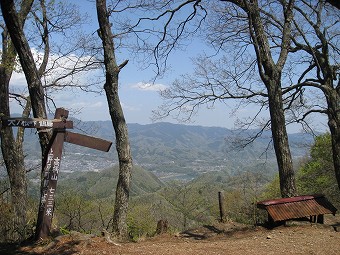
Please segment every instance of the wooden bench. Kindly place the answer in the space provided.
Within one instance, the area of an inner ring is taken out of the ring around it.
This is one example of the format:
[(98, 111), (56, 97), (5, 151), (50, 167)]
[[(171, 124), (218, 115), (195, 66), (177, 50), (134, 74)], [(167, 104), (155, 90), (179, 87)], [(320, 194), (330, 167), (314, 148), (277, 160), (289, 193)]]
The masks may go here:
[(265, 209), (268, 214), (268, 223), (271, 225), (293, 219), (298, 219), (308, 217), (311, 222), (324, 223), (324, 214), (331, 214), (335, 215), (337, 210), (326, 198), (323, 194), (318, 194), (314, 195), (309, 195), (292, 197), (261, 201), (257, 203), (257, 207), (261, 209)]

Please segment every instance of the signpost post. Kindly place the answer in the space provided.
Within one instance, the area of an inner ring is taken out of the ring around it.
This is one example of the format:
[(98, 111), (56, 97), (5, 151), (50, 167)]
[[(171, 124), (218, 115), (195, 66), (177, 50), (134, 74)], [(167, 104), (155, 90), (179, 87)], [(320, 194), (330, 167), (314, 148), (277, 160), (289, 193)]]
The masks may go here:
[(50, 232), (54, 209), (54, 202), (60, 166), (63, 145), (64, 141), (75, 144), (106, 152), (108, 152), (112, 144), (112, 142), (98, 138), (80, 134), (73, 133), (65, 130), (73, 128), (73, 122), (68, 120), (68, 111), (62, 108), (57, 108), (53, 120), (29, 118), (1, 118), (1, 125), (4, 126), (32, 128), (43, 129), (52, 129), (52, 136), (48, 146), (48, 152), (43, 160), (42, 168), (43, 170), (42, 174), (41, 193), (36, 229), (35, 236), (36, 240), (44, 239), (48, 236)]

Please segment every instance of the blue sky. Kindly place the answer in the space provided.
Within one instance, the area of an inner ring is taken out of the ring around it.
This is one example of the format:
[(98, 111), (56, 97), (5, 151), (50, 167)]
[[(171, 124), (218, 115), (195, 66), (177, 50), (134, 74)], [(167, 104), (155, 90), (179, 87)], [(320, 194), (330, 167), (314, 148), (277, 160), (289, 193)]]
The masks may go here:
[[(129, 59), (129, 63), (124, 67), (120, 74), (120, 84), (119, 93), (127, 123), (136, 123), (145, 124), (152, 123), (151, 117), (152, 111), (162, 104), (162, 100), (159, 94), (159, 89), (168, 87), (174, 79), (180, 75), (193, 70), (191, 58), (201, 52), (204, 46), (202, 42), (192, 42), (181, 50), (173, 52), (169, 59), (169, 69), (162, 79), (157, 80), (152, 86), (145, 86), (154, 76), (154, 70), (150, 68), (144, 69), (130, 56), (125, 53), (117, 53), (116, 58), (121, 62), (126, 59)], [(80, 91), (73, 93), (66, 91), (54, 95), (55, 102), (58, 107), (64, 107), (70, 110), (71, 114), (75, 117), (85, 121), (92, 120), (110, 120), (106, 99), (104, 92), (101, 95), (92, 93), (87, 93)], [(234, 119), (231, 119), (228, 108), (225, 104), (216, 104), (215, 109), (207, 109), (203, 106), (197, 115), (190, 124), (208, 126), (218, 126), (230, 128), (234, 128)], [(79, 4), (82, 11), (87, 12), (90, 16), (86, 29), (94, 33), (98, 27), (96, 14), (95, 3), (88, 1), (70, 1)], [(25, 80), (23, 73), (16, 73), (13, 77), (11, 83), (20, 90), (27, 86)], [(170, 118), (161, 120), (165, 121), (177, 123), (175, 119)], [(19, 107), (14, 107), (13, 112), (19, 111)]]
[[(169, 86), (171, 82), (182, 74), (193, 71), (192, 58), (203, 50), (207, 50), (203, 44), (195, 40), (182, 49), (177, 51), (170, 55), (169, 62), (170, 68), (163, 78), (156, 81), (153, 86), (143, 86), (154, 77), (154, 72), (151, 68), (147, 69), (141, 69), (139, 65), (132, 57), (125, 53), (117, 53), (117, 58), (120, 62), (129, 58), (129, 63), (123, 69), (120, 74), (120, 84), (119, 93), (125, 116), (127, 122), (145, 124), (152, 123), (151, 119), (152, 111), (162, 104), (162, 100), (159, 95), (158, 90)], [(58, 107), (64, 107), (70, 110), (72, 116), (85, 121), (94, 120), (110, 120), (105, 94), (94, 94), (77, 91), (74, 93), (66, 92), (58, 93), (55, 97), (55, 102)], [(217, 103), (213, 109), (207, 109), (203, 105), (197, 115), (192, 120), (190, 124), (206, 126), (216, 126), (234, 129), (236, 118), (230, 114), (234, 102), (227, 102), (227, 104)], [(71, 1), (80, 5), (82, 11), (86, 11), (90, 16), (89, 23), (86, 25), (86, 29), (95, 32), (98, 27), (96, 15), (95, 3), (88, 1)], [(12, 84), (21, 87), (26, 86), (23, 74), (15, 74), (12, 80)], [(251, 108), (241, 109), (235, 114), (239, 117), (251, 116), (256, 113), (256, 108)], [(296, 126), (289, 127), (289, 132), (296, 132), (300, 131), (300, 127)], [(161, 120), (176, 123), (178, 122), (174, 119), (169, 118)], [(325, 125), (321, 124), (319, 128), (323, 129)]]

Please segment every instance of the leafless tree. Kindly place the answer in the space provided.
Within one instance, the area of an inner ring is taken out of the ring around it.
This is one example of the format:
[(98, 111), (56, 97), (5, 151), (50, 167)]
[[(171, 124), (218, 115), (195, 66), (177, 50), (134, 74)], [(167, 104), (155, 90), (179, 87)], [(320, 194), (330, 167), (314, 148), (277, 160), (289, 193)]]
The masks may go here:
[[(336, 8), (328, 7), (320, 0), (316, 4), (310, 1), (300, 1), (302, 2), (295, 6), (296, 12), (294, 20), (295, 32), (292, 38), (293, 44), (292, 51), (299, 53), (299, 57), (295, 64), (300, 66), (301, 71), (299, 75), (296, 83), (288, 89), (305, 91), (300, 99), (301, 105), (304, 109), (300, 115), (295, 115), (297, 121), (303, 122), (309, 115), (318, 113), (325, 114), (328, 119), (328, 126), (331, 134), (333, 158), (335, 173), (339, 187), (340, 189), (340, 85), (340, 73), (339, 54), (340, 50), (338, 41), (340, 34), (339, 24), (340, 18), (339, 12)], [(317, 95), (324, 98), (308, 100), (307, 95), (317, 88)]]
[[(281, 82), (283, 69), (287, 59), (290, 45), (291, 28), (293, 15), (294, 1), (280, 1), (276, 3), (272, 3), (267, 7), (272, 8), (275, 6), (281, 10), (283, 14), (281, 23), (276, 23), (276, 19), (271, 27), (270, 22), (267, 18), (263, 18), (263, 13), (270, 15), (270, 13), (265, 13), (262, 4), (256, 1), (226, 1), (233, 4), (233, 6), (240, 8), (247, 13), (247, 19), (249, 27), (249, 32), (252, 45), (253, 44), (257, 62), (257, 66), (260, 77), (266, 88), (271, 124), (272, 137), (278, 165), (280, 180), (280, 186), (282, 197), (288, 197), (296, 195), (296, 190), (294, 172), (291, 155), (289, 147), (285, 118), (282, 86)], [(270, 29), (279, 30), (281, 34), (278, 40), (273, 36), (270, 36)], [(270, 43), (274, 39), (274, 46)], [(277, 53), (274, 48), (278, 47)]]
[[(23, 139), (24, 128), (18, 128), (15, 138), (12, 127), (1, 127), (0, 133), (1, 141), (1, 149), (7, 172), (9, 177), (11, 193), (11, 200), (15, 217), (14, 222), (14, 228), (17, 235), (14, 239), (21, 240), (25, 239), (27, 202), (27, 188), (26, 169), (24, 164)], [(15, 48), (10, 39), (6, 26), (2, 26), (3, 30), (2, 35), (2, 54), (0, 70), (0, 116), (10, 116), (10, 108), (9, 103), (10, 99), (9, 86), (10, 79), (15, 66), (16, 54)], [(20, 10), (18, 14), (20, 18), (22, 26), (23, 26), (33, 1), (22, 1)], [(25, 98), (26, 102), (23, 116), (28, 116), (31, 109), (30, 100)]]
[[(196, 63), (197, 68), (193, 76), (183, 76), (182, 80), (177, 80), (171, 89), (162, 92), (163, 97), (167, 100), (160, 108), (163, 112), (157, 112), (158, 116), (166, 116), (174, 112), (178, 113), (177, 117), (181, 118), (185, 114), (184, 120), (190, 119), (202, 104), (212, 108), (216, 101), (224, 101), (228, 99), (240, 99), (241, 104), (255, 104), (260, 106), (257, 114), (249, 119), (247, 125), (259, 120), (261, 110), (269, 110), (270, 120), (260, 120), (262, 126), (260, 131), (255, 138), (266, 128), (271, 127), (274, 146), (276, 153), (280, 176), (282, 196), (291, 196), (296, 194), (293, 166), (288, 143), (286, 125), (297, 119), (285, 117), (285, 111), (293, 114), (299, 104), (298, 100), (302, 97), (303, 89), (298, 86), (291, 86), (294, 78), (292, 73), (296, 73), (292, 67), (286, 65), (289, 51), (296, 51), (298, 47), (291, 49), (292, 24), (294, 1), (250, 1), (230, 0), (205, 2), (197, 0), (176, 2), (170, 1), (155, 1), (149, 0), (137, 6), (128, 5), (130, 1), (126, 1), (126, 6), (120, 10), (133, 10), (141, 16), (131, 21), (128, 25), (120, 20), (116, 23), (126, 30), (121, 33), (133, 32), (137, 37), (137, 49), (151, 55), (156, 59), (155, 64), (159, 73), (166, 68), (167, 59), (171, 51), (175, 49), (181, 45), (181, 39), (189, 37), (198, 31), (202, 24), (211, 14), (216, 16), (204, 34), (217, 51), (218, 55), (223, 53), (227, 56), (216, 63), (206, 56), (202, 56)], [(324, 1), (301, 1), (305, 6), (312, 5), (319, 3), (323, 5)], [(143, 15), (136, 10), (144, 10), (148, 7), (151, 11)], [(153, 26), (142, 25), (148, 23), (159, 22)], [(156, 42), (153, 48), (149, 38)], [(259, 75), (259, 79), (254, 79), (256, 71)], [(327, 1), (333, 5), (338, 5), (333, 1)], [(250, 53), (250, 45), (255, 50)], [(233, 50), (227, 49), (232, 44)], [(307, 20), (301, 24), (311, 23)], [(295, 28), (294, 33), (300, 33)]]
[[(175, 82), (173, 89), (163, 92), (168, 104), (161, 106), (168, 114), (172, 111), (180, 110), (189, 113), (189, 117), (203, 104), (213, 105), (215, 101), (228, 99), (230, 98), (259, 103), (261, 108), (268, 108), (270, 115), (270, 122), (266, 122), (263, 128), (270, 125), (280, 176), (282, 197), (288, 197), (296, 194), (295, 180), (291, 154), (289, 148), (284, 109), (284, 94), (282, 90), (282, 75), (289, 52), (291, 29), (293, 14), (294, 1), (273, 1), (269, 3), (260, 1), (244, 1), (233, 0), (229, 1), (208, 2), (204, 5), (208, 13), (213, 16), (213, 23), (209, 23), (209, 27), (205, 27), (205, 36), (216, 48), (218, 54), (226, 54), (224, 64), (228, 56), (230, 62), (236, 61), (241, 64), (245, 61), (248, 65), (242, 67), (229, 65), (225, 68), (221, 64), (213, 66), (209, 59), (199, 61), (198, 72), (205, 78), (198, 83), (194, 78), (185, 85), (192, 84), (187, 87), (181, 85), (183, 81)], [(231, 40), (234, 44), (233, 48), (235, 55), (231, 59), (226, 50), (227, 45)], [(187, 1), (184, 3), (198, 6), (203, 5), (203, 1)], [(211, 72), (213, 68), (215, 73), (207, 73), (206, 63), (210, 64)], [(257, 72), (260, 79), (254, 80), (253, 75)], [(215, 77), (218, 72), (223, 77)], [(194, 86), (201, 86), (195, 91)], [(251, 54), (249, 45), (253, 48)], [(227, 87), (233, 82), (233, 87)], [(249, 83), (246, 78), (250, 78)]]
[(119, 176), (116, 191), (115, 205), (113, 221), (113, 234), (120, 239), (128, 239), (127, 218), (128, 205), (130, 188), (132, 164), (132, 159), (129, 142), (126, 122), (119, 98), (118, 91), (119, 74), (121, 70), (127, 63), (126, 61), (119, 65), (116, 63), (114, 36), (111, 30), (111, 25), (109, 20), (110, 14), (107, 8), (106, 0), (96, 0), (97, 13), (99, 28), (98, 33), (102, 41), (104, 53), (104, 60), (106, 75), (106, 80), (104, 86), (112, 122), (115, 131), (116, 143), (116, 149), (118, 154), (119, 164)]
[(209, 189), (204, 185), (193, 185), (189, 183), (173, 182), (164, 189), (161, 194), (166, 201), (173, 207), (173, 209), (183, 217), (182, 219), (178, 220), (177, 225), (178, 223), (182, 230), (186, 230), (192, 226), (189, 222), (204, 222), (204, 220), (208, 218), (209, 211), (212, 207), (211, 205), (204, 196), (203, 191)]
[[(71, 40), (67, 41), (66, 37), (70, 30), (84, 21), (76, 11), (74, 6), (61, 4), (56, 7), (54, 2), (46, 2), (42, 0), (35, 4), (31, 1), (22, 1), (21, 10), (17, 12), (13, 1), (1, 3), (3, 15), (6, 24), (1, 25), (3, 29), (2, 38), (2, 64), (0, 68), (1, 78), (1, 90), (0, 94), (1, 116), (10, 117), (10, 99), (18, 101), (23, 107), (23, 117), (29, 117), (32, 107), (34, 117), (46, 118), (46, 111), (45, 102), (49, 99), (53, 100), (50, 92), (71, 87), (76, 87), (88, 91), (93, 83), (79, 84), (76, 75), (100, 66), (97, 60), (97, 48), (91, 43), (91, 37), (73, 32)], [(24, 128), (19, 128), (15, 139), (11, 127), (2, 127), (1, 131), (2, 153), (6, 163), (6, 168), (10, 179), (13, 196), (12, 202), (17, 211), (16, 215), (20, 222), (18, 222), (19, 229), (24, 230), (25, 224), (27, 182), (26, 177), (26, 170), (24, 166), (23, 142)], [(29, 89), (29, 96), (11, 91), (9, 84), (12, 72), (20, 66), (17, 60), (17, 51), (19, 56), (21, 67), (25, 72)], [(43, 154), (49, 139), (49, 132), (39, 132)], [(50, 41), (51, 34), (61, 33), (65, 37), (60, 44)], [(36, 45), (36, 49), (41, 52), (38, 58), (34, 58), (29, 45)], [(27, 22), (24, 29), (24, 23), (29, 12), (31, 17)], [(68, 64), (64, 63), (67, 56)]]
[[(81, 27), (87, 24), (88, 17), (86, 13), (80, 13), (78, 6), (70, 3), (50, 1), (39, 1), (32, 7), (31, 14), (32, 18), (28, 20), (26, 28), (27, 36), (30, 44), (35, 46), (35, 56), (45, 94), (45, 99), (48, 109), (55, 108), (54, 95), (58, 95), (62, 91), (70, 91), (71, 94), (77, 91), (93, 92), (97, 93), (101, 90), (96, 87), (99, 81), (90, 75), (91, 71), (101, 69), (101, 56), (99, 56), (100, 47), (93, 31), (86, 31)], [(86, 74), (86, 79), (82, 79)]]
[[(31, 99), (33, 113), (34, 117), (39, 118), (47, 118), (47, 115), (43, 88), (41, 80), (41, 76), (37, 67), (36, 67), (34, 58), (24, 32), (23, 27), (17, 13), (14, 1), (10, 0), (6, 1), (1, 1), (1, 7), (4, 20), (13, 44), (18, 54), (21, 66), (25, 74)], [(47, 147), (49, 139), (49, 134), (46, 132), (40, 132), (39, 135), (42, 152), (44, 153)], [(33, 2), (32, 0), (31, 4), (32, 6)]]
[[(339, 131), (336, 129), (339, 124), (338, 110), (339, 94), (339, 66), (337, 60), (339, 50), (337, 44), (339, 15), (336, 9), (329, 6), (325, 9), (325, 1), (302, 1), (296, 4), (292, 1), (274, 2), (267, 3), (259, 1), (222, 1), (230, 3), (224, 6), (212, 4), (212, 8), (216, 8), (218, 14), (213, 20), (211, 29), (206, 29), (209, 41), (219, 52), (228, 55), (217, 61), (211, 56), (202, 55), (195, 63), (196, 69), (194, 75), (186, 75), (174, 82), (172, 88), (162, 92), (162, 96), (166, 99), (165, 104), (160, 107), (161, 111), (157, 112), (158, 116), (166, 116), (173, 112), (189, 120), (202, 105), (213, 107), (216, 101), (224, 101), (228, 99), (239, 99), (242, 105), (259, 104), (259, 112), (245, 124), (252, 124), (259, 119), (260, 113), (263, 109), (269, 109), (271, 122), (263, 121), (261, 131), (270, 125), (272, 130), (273, 139), (279, 167), (282, 196), (290, 196), (296, 193), (287, 136), (285, 129), (286, 124), (297, 121), (308, 125), (305, 118), (312, 113), (321, 112), (328, 115), (328, 123), (332, 136), (335, 169), (339, 169)], [(314, 106), (306, 102), (308, 93), (307, 87), (321, 89), (322, 93), (316, 95), (324, 95), (323, 109), (313, 100)], [(254, 78), (255, 72), (259, 72), (261, 80), (265, 85), (265, 89), (261, 86), (259, 81)], [(255, 55), (249, 52), (249, 45), (254, 45)], [(300, 76), (298, 82), (294, 85), (295, 76)], [(301, 112), (300, 106), (304, 106), (307, 111)], [(339, 170), (335, 173), (340, 181)], [(288, 115), (285, 121), (284, 110)], [(291, 48), (291, 39), (294, 44)], [(276, 11), (281, 8), (281, 13)], [(306, 68), (301, 72), (302, 67)], [(294, 17), (294, 26), (292, 27)]]

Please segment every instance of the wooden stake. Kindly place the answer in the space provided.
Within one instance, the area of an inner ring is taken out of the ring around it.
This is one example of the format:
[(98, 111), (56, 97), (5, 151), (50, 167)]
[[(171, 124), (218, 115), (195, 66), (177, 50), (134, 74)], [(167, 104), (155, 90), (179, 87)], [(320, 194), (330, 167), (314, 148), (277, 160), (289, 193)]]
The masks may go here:
[(224, 223), (225, 221), (225, 217), (224, 204), (224, 200), (223, 191), (219, 191), (218, 194), (219, 205), (220, 217), (220, 222)]

